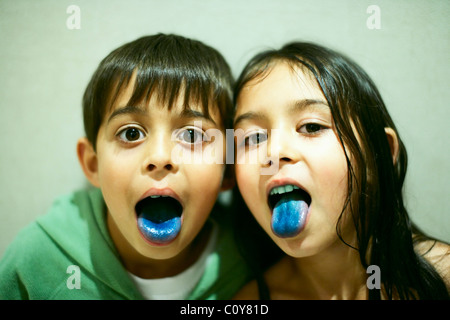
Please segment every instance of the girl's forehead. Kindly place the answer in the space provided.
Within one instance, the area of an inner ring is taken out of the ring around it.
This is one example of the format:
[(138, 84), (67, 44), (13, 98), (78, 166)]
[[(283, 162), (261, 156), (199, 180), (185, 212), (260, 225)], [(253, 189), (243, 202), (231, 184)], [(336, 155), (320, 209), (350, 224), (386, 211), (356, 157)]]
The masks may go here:
[(282, 105), (289, 105), (292, 101), (305, 100), (320, 100), (326, 102), (325, 97), (315, 78), (309, 70), (283, 62), (278, 62), (272, 66), (262, 74), (246, 83), (244, 87), (240, 91), (237, 103), (237, 108), (245, 108), (254, 107), (257, 105), (272, 105), (275, 107)]

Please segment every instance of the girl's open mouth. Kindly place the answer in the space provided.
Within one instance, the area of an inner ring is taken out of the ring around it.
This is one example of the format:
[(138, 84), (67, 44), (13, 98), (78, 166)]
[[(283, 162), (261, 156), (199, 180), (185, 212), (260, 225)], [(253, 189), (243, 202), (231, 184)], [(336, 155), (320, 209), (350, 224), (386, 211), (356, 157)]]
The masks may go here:
[(169, 196), (151, 195), (139, 201), (136, 205), (135, 209), (137, 216), (137, 224), (139, 230), (146, 240), (147, 240), (152, 244), (163, 245), (167, 245), (175, 239), (181, 230), (183, 207), (177, 199)]

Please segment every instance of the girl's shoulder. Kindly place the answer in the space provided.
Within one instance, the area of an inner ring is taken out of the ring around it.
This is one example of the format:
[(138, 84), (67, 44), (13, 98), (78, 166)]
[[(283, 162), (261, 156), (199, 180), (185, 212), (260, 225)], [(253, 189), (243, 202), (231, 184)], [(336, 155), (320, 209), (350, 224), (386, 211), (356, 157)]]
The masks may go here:
[(450, 245), (443, 242), (438, 241), (434, 240), (424, 240), (416, 242), (414, 246), (417, 253), (424, 257), (438, 272), (441, 276), (445, 282), (447, 287), (450, 288)]
[(233, 300), (258, 300), (259, 298), (258, 284), (257, 284), (256, 280), (252, 280), (245, 285), (244, 286), (233, 298)]

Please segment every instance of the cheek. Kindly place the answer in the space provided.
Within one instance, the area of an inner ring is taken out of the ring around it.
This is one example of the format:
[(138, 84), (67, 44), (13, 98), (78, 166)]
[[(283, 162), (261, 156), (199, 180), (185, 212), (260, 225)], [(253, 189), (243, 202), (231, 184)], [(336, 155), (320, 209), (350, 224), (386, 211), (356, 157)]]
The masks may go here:
[(184, 193), (187, 205), (185, 208), (185, 220), (184, 224), (186, 230), (190, 230), (189, 234), (196, 234), (203, 225), (204, 222), (208, 217), (217, 199), (221, 186), (223, 174), (223, 165), (185, 165), (184, 180), (183, 184), (185, 192)]
[(242, 196), (248, 207), (252, 213), (259, 212), (258, 207), (262, 202), (260, 198), (259, 186), (260, 180), (259, 166), (254, 165), (236, 164), (235, 168), (236, 174), (236, 181), (240, 192)]
[(331, 141), (329, 141), (323, 148), (319, 148), (314, 152), (317, 165), (316, 168), (320, 169), (315, 173), (320, 176), (324, 184), (331, 188), (335, 187), (339, 191), (343, 186), (347, 184), (347, 172), (348, 172), (346, 156), (342, 147), (335, 137), (332, 137)]
[(346, 158), (342, 148), (336, 143), (333, 148), (318, 150), (314, 153), (315, 155), (311, 162), (311, 174), (314, 180), (318, 197), (315, 199), (320, 202), (320, 206), (327, 211), (330, 218), (336, 218), (340, 215), (347, 197), (348, 179), (348, 171)]
[(137, 168), (135, 163), (132, 163), (132, 159), (125, 158), (118, 156), (109, 159), (114, 159), (109, 161), (106, 157), (99, 162), (99, 178), (102, 189), (109, 190), (116, 190), (116, 192), (121, 192), (117, 194), (127, 193), (132, 185), (133, 178), (136, 174), (135, 170)]
[(133, 183), (136, 175), (138, 156), (131, 157), (125, 154), (118, 154), (106, 153), (110, 150), (103, 150), (103, 153), (100, 153), (98, 170), (100, 186), (106, 203), (110, 212), (115, 218), (116, 220), (120, 218), (126, 218), (130, 209), (130, 199), (136, 196), (136, 187)]
[(341, 195), (347, 192), (347, 174), (348, 170), (346, 165), (338, 164), (334, 166), (323, 166), (321, 171), (317, 172), (318, 175), (320, 175), (321, 185), (323, 190), (330, 194)]
[(204, 200), (208, 196), (215, 193), (218, 193), (220, 189), (224, 171), (224, 165), (218, 164), (187, 164), (183, 169), (187, 185), (186, 187), (190, 189), (189, 193), (195, 195), (195, 194), (203, 196), (199, 197)]
[(243, 164), (240, 165), (236, 164), (235, 167), (236, 176), (236, 180), (242, 195), (254, 193), (257, 189), (259, 179), (257, 174), (254, 174), (259, 170), (255, 166)]

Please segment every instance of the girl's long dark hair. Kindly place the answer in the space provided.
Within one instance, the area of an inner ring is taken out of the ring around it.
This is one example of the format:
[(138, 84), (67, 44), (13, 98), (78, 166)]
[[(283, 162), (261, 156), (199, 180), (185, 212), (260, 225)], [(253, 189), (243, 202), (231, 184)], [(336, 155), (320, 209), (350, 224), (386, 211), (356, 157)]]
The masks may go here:
[[(362, 266), (377, 265), (380, 269), (384, 299), (448, 299), (449, 295), (444, 282), (433, 266), (414, 250), (413, 232), (419, 232), (410, 220), (403, 202), (402, 190), (407, 168), (407, 155), (405, 147), (380, 95), (377, 88), (365, 71), (350, 59), (336, 52), (312, 43), (295, 42), (286, 45), (279, 50), (270, 50), (258, 54), (247, 64), (236, 83), (234, 100), (236, 101), (240, 91), (250, 80), (264, 76), (276, 63), (283, 62), (311, 73), (315, 78), (324, 95), (331, 110), (338, 136), (344, 149), (348, 167), (348, 188), (347, 199), (336, 226), (337, 233), (341, 240), (349, 246), (341, 236), (340, 227), (344, 211), (350, 214), (357, 233), (357, 248)], [(239, 223), (236, 223), (236, 233), (249, 261), (265, 256), (264, 263), (253, 266), (256, 271), (255, 277), (261, 285), (260, 294), (269, 293), (259, 272), (279, 258), (281, 253), (273, 248), (271, 255), (265, 254), (268, 240), (259, 230), (252, 240), (244, 232), (248, 234), (249, 227), (242, 227), (242, 220), (252, 225), (257, 223), (250, 218), (241, 220), (247, 209), (240, 207), (234, 211), (239, 215)], [(399, 146), (398, 156), (394, 164), (385, 128), (392, 128), (397, 134)], [(369, 290), (369, 299), (381, 299), (380, 290)], [(237, 194), (238, 205), (242, 205), (242, 198)], [(264, 243), (264, 247), (259, 246), (263, 250), (258, 249), (258, 243)]]

